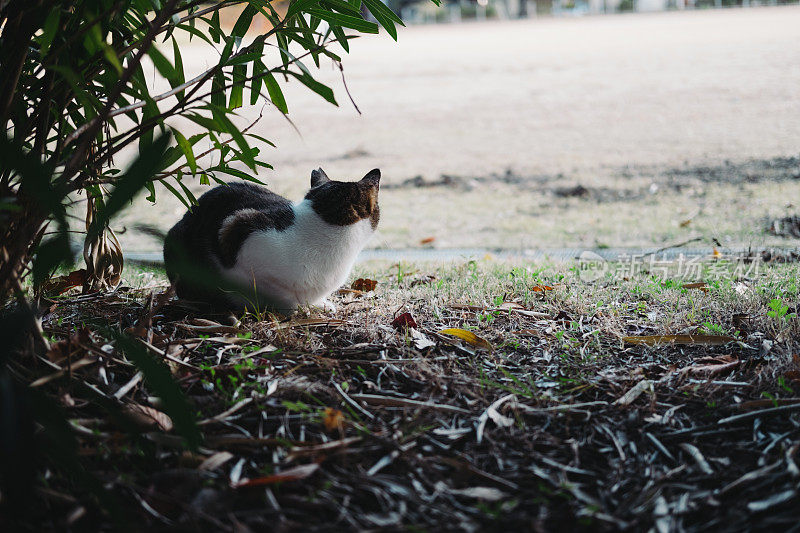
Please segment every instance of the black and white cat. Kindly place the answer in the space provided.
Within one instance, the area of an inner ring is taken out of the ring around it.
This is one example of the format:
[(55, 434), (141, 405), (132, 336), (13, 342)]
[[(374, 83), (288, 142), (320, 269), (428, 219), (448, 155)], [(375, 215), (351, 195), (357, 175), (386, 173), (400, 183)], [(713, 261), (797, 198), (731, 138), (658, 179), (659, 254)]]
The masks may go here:
[(378, 198), (380, 170), (374, 169), (358, 182), (331, 181), (321, 168), (311, 172), (311, 188), (303, 200), (295, 204), (263, 187), (250, 183), (240, 182), (219, 186), (201, 196), (198, 202), (169, 232), (165, 241), (164, 256), (167, 273), (180, 298), (210, 303), (216, 308), (239, 310), (256, 305), (282, 311), (289, 311), (303, 305), (329, 305), (325, 299), (346, 280), (357, 255), (375, 231), (379, 220)]

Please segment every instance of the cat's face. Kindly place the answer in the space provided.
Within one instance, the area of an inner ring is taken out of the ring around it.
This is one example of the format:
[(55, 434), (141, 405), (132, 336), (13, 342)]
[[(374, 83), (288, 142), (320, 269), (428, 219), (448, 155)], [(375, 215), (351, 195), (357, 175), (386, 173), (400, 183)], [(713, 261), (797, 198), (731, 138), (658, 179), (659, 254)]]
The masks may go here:
[(311, 190), (306, 194), (305, 199), (310, 200), (315, 211), (328, 224), (343, 226), (353, 224), (361, 220), (369, 219), (373, 230), (377, 227), (380, 212), (378, 202), (378, 197), (380, 177), (380, 170), (374, 169), (358, 182), (343, 182), (330, 180), (321, 168), (311, 172)]

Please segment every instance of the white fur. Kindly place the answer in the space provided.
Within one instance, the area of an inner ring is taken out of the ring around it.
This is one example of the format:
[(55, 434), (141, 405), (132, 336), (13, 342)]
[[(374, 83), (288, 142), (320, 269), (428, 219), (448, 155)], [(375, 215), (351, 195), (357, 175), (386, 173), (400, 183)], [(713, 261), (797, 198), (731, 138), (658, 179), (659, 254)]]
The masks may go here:
[(268, 298), (270, 306), (280, 309), (292, 309), (302, 305), (323, 305), (325, 298), (344, 283), (359, 252), (367, 242), (373, 233), (369, 218), (347, 226), (328, 225), (313, 209), (309, 200), (303, 200), (293, 206), (294, 223), (284, 231), (268, 230), (254, 232), (247, 237), (240, 250), (236, 263), (232, 268), (223, 270), (223, 274), (233, 281), (249, 288), (255, 285), (260, 293)]

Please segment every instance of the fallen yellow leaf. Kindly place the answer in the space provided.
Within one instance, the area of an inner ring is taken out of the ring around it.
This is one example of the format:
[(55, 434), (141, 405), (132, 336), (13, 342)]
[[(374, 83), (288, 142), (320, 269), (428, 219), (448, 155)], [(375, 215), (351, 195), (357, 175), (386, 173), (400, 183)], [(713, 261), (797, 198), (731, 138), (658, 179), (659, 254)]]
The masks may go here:
[(437, 333), (454, 336), (476, 347), (491, 351), (493, 348), (489, 342), (473, 333), (464, 329), (456, 328), (448, 328), (440, 331)]

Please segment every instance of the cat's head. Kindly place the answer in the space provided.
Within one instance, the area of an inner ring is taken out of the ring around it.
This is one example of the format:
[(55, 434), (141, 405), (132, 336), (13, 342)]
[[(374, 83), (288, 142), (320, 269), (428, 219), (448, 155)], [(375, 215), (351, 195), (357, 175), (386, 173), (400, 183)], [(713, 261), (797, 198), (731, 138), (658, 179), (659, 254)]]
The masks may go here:
[(343, 226), (353, 224), (361, 220), (369, 219), (374, 230), (377, 226), (380, 213), (378, 202), (379, 183), (381, 174), (379, 169), (373, 169), (357, 182), (343, 182), (330, 180), (323, 170), (319, 168), (311, 172), (311, 188), (304, 198), (310, 201), (316, 213), (328, 224)]

